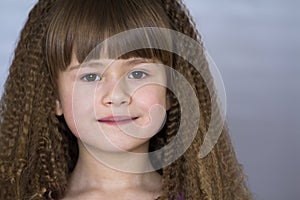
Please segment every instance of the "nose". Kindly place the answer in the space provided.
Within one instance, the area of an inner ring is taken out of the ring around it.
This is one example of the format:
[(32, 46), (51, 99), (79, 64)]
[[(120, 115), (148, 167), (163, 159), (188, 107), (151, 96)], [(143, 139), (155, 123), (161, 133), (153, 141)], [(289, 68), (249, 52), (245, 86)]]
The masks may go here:
[(130, 104), (132, 100), (125, 82), (121, 81), (123, 80), (115, 81), (111, 80), (103, 83), (100, 88), (99, 91), (100, 95), (102, 93), (101, 97), (101, 101), (103, 105), (108, 106), (119, 106), (126, 105)]

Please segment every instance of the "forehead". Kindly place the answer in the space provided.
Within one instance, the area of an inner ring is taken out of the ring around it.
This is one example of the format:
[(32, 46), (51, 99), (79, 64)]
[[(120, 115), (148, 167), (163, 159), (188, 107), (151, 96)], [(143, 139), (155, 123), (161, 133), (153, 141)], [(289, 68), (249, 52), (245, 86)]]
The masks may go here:
[(101, 68), (108, 67), (114, 65), (119, 65), (126, 66), (131, 67), (129, 66), (134, 66), (145, 63), (149, 64), (150, 63), (156, 64), (161, 63), (161, 62), (156, 59), (150, 59), (138, 57), (131, 57), (133, 58), (123, 59), (106, 59), (108, 58), (102, 59), (95, 59), (83, 62), (84, 63), (79, 63), (78, 60), (74, 59), (73, 59), (68, 67), (68, 71), (71, 71), (75, 69), (83, 68), (87, 67), (92, 68), (96, 68), (103, 67)]

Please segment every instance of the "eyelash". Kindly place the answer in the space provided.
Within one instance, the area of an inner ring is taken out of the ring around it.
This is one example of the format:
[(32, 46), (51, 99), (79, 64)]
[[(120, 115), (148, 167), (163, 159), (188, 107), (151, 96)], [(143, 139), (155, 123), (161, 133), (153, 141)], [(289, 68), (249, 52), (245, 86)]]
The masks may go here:
[[(101, 77), (98, 75), (94, 73), (88, 73), (90, 74), (86, 74), (81, 77), (81, 81), (82, 80), (86, 82), (90, 82), (99, 81), (101, 80)], [(149, 74), (143, 71), (133, 71), (129, 73), (128, 76), (129, 79), (143, 79), (149, 75)], [(141, 77), (134, 77), (135, 75), (139, 75), (140, 76), (141, 74)]]
[[(133, 71), (129, 73), (128, 78), (130, 79), (143, 79), (147, 76), (149, 76), (149, 74), (143, 71)], [(142, 73), (142, 77), (136, 78), (134, 78), (132, 75), (135, 73)]]
[[(98, 75), (94, 73), (91, 73), (87, 74), (81, 77), (81, 80), (88, 82), (100, 81), (101, 79), (102, 78)], [(93, 80), (87, 80), (90, 78), (96, 78)], [(91, 77), (92, 76), (94, 77)]]

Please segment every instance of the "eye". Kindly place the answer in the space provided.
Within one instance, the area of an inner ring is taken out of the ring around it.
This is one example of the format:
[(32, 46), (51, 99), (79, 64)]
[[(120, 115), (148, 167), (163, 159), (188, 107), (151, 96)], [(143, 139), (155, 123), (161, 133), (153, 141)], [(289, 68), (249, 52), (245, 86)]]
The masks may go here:
[(101, 77), (96, 74), (92, 73), (88, 74), (87, 74), (82, 77), (81, 76), (81, 80), (89, 82), (97, 81), (101, 80)]
[(141, 79), (145, 78), (148, 74), (142, 71), (135, 71), (131, 72), (128, 76), (128, 78), (133, 79)]

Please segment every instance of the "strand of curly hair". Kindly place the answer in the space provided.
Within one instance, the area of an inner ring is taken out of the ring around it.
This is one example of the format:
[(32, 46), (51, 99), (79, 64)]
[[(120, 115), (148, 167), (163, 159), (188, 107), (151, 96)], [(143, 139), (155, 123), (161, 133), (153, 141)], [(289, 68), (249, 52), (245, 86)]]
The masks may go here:
[[(224, 128), (218, 142), (214, 148), (205, 158), (199, 159), (195, 159), (199, 152), (200, 146), (209, 126), (217, 130), (219, 126), (223, 126), (220, 113), (213, 117), (211, 111), (212, 102), (217, 102), (217, 95), (214, 90), (209, 92), (208, 88), (214, 88), (213, 81), (209, 71), (207, 62), (204, 58), (204, 52), (193, 52), (191, 47), (191, 52), (187, 52), (191, 57), (198, 58), (194, 61), (197, 62), (202, 70), (201, 76), (196, 69), (185, 62), (178, 59), (174, 67), (177, 71), (184, 75), (186, 79), (196, 86), (195, 90), (198, 95), (200, 110), (203, 121), (200, 124), (200, 128), (192, 144), (182, 157), (170, 166), (164, 169), (163, 176), (164, 183), (163, 187), (164, 191), (163, 199), (178, 197), (178, 188), (182, 188), (185, 199), (216, 199), (220, 200), (245, 199), (253, 199), (247, 188), (242, 168), (237, 161), (228, 133), (226, 126)], [(196, 29), (193, 20), (185, 7), (181, 1), (166, 0), (162, 0), (166, 11), (171, 19), (171, 25), (173, 29), (185, 34), (201, 43), (200, 38), (201, 38)], [(210, 82), (205, 82), (202, 76), (209, 77)], [(174, 168), (181, 169), (181, 173), (174, 173)], [(212, 118), (214, 118), (215, 124), (209, 124)], [(172, 188), (167, 186), (172, 184)], [(178, 113), (173, 116), (181, 115)], [(189, 48), (183, 48), (185, 51)]]
[(60, 195), (60, 191), (64, 191), (66, 186), (67, 180), (66, 174), (68, 170), (68, 156), (63, 157), (62, 155), (68, 155), (66, 151), (67, 147), (62, 145), (64, 139), (58, 129), (58, 121), (55, 116), (55, 100), (54, 89), (50, 83), (49, 74), (46, 67), (45, 56), (43, 52), (46, 29), (49, 20), (47, 16), (54, 0), (41, 0), (32, 10), (29, 15), (29, 19), (22, 30), (19, 43), (15, 51), (15, 57), (11, 66), (7, 80), (4, 89), (4, 93), (1, 100), (0, 149), (0, 182), (1, 188), (0, 199), (45, 199), (51, 196)]

